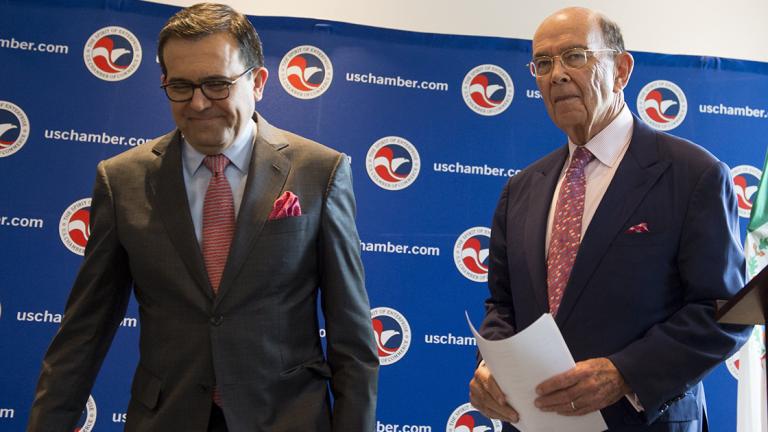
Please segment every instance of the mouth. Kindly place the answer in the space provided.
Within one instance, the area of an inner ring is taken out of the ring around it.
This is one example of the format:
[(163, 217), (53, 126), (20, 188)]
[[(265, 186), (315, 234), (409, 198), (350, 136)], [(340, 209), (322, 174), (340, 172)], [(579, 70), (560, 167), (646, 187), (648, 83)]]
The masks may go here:
[(219, 119), (219, 117), (189, 117), (188, 120), (193, 123), (198, 122), (202, 123), (214, 121)]
[(564, 95), (562, 96), (558, 96), (553, 99), (554, 103), (558, 103), (571, 100), (574, 99), (578, 99), (578, 96), (574, 95)]

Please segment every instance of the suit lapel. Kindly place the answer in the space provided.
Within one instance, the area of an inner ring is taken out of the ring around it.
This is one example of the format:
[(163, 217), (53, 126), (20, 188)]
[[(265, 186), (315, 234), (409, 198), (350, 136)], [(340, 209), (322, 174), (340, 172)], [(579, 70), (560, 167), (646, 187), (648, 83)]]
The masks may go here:
[(669, 161), (658, 160), (655, 132), (635, 117), (633, 135), (629, 147), (592, 219), (579, 248), (572, 272), (555, 321), (562, 327), (595, 270), (599, 266), (611, 243), (631, 216), (639, 204), (669, 165)]
[(177, 130), (159, 142), (152, 151), (159, 156), (147, 175), (150, 187), (152, 204), (160, 216), (166, 229), (167, 234), (192, 277), (207, 297), (212, 298), (212, 294), (200, 248), (195, 234), (194, 225), (190, 214), (182, 168), (180, 134)]
[(214, 307), (218, 305), (229, 290), (245, 262), (247, 257), (264, 225), (275, 201), (278, 197), (284, 186), (291, 168), (291, 162), (278, 151), (288, 145), (282, 142), (278, 131), (261, 117), (257, 115), (254, 119), (257, 123), (257, 131), (250, 163), (247, 181), (237, 221), (236, 229), (223, 275), (218, 294), (215, 299)]
[(551, 163), (534, 173), (534, 179), (531, 183), (529, 191), (527, 213), (525, 224), (525, 250), (531, 252), (525, 254), (527, 261), (532, 286), (539, 306), (543, 313), (548, 310), (546, 260), (545, 255), (545, 246), (548, 215), (556, 185), (559, 178), (559, 174), (568, 155), (567, 146), (558, 150), (550, 157)]

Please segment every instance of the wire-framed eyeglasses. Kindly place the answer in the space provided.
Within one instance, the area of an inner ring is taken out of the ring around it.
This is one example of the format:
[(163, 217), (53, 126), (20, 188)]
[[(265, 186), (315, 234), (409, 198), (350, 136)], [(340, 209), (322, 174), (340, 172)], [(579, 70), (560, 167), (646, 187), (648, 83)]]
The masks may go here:
[(534, 58), (528, 64), (530, 72), (534, 77), (541, 77), (547, 75), (553, 70), (555, 58), (559, 58), (562, 66), (566, 68), (575, 69), (583, 67), (587, 64), (589, 57), (593, 56), (597, 53), (604, 52), (611, 52), (618, 53), (618, 50), (609, 48), (603, 49), (591, 50), (580, 48), (573, 48), (564, 51), (560, 54), (555, 56), (538, 56)]
[(205, 97), (211, 100), (222, 100), (228, 98), (230, 93), (230, 88), (241, 78), (253, 70), (256, 66), (252, 66), (236, 77), (230, 80), (220, 79), (216, 79), (204, 81), (198, 84), (186, 81), (174, 81), (160, 86), (165, 92), (168, 99), (174, 102), (185, 102), (189, 101), (193, 98), (195, 89), (199, 88)]

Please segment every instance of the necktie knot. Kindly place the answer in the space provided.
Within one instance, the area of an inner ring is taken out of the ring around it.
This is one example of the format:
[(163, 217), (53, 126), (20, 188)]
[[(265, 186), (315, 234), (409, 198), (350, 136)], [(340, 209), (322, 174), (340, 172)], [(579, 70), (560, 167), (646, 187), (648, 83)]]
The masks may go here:
[(215, 177), (221, 174), (230, 162), (230, 161), (225, 155), (221, 154), (217, 154), (215, 155), (211, 155), (205, 156), (203, 162), (206, 167), (212, 172)]
[(578, 169), (583, 170), (590, 161), (594, 159), (594, 155), (586, 148), (583, 146), (577, 146), (572, 155), (570, 166), (571, 169)]

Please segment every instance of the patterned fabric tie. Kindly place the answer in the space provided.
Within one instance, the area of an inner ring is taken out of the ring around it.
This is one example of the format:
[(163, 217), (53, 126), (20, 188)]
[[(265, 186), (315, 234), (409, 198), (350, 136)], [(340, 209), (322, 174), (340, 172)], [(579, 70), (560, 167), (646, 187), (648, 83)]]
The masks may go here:
[(566, 171), (557, 200), (553, 222), (547, 261), (547, 275), (548, 295), (550, 312), (553, 316), (557, 314), (574, 263), (581, 239), (582, 221), (586, 186), (585, 167), (594, 157), (584, 146), (577, 146), (573, 153), (570, 164)]
[[(204, 200), (203, 209), (203, 224), (202, 243), (203, 257), (210, 282), (215, 296), (218, 291), (235, 229), (234, 203), (231, 187), (224, 173), (225, 168), (230, 162), (226, 155), (218, 154), (219, 155), (206, 156), (203, 162), (212, 174)], [(213, 402), (220, 407), (223, 407), (220, 390), (214, 385), (212, 395)]]
[(219, 287), (235, 229), (235, 222), (233, 194), (229, 183), (223, 171), (230, 162), (226, 156), (219, 154), (211, 156), (206, 156), (203, 162), (212, 174), (204, 200), (203, 213), (202, 248), (205, 265), (214, 294), (218, 293)]

